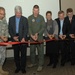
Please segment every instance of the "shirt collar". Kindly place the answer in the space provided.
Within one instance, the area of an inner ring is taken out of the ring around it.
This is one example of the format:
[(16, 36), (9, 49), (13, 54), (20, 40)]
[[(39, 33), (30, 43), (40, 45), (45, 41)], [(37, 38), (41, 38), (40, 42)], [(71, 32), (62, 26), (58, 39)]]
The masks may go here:
[(65, 20), (60, 20), (62, 22)]
[(37, 17), (34, 16), (34, 14), (31, 15), (35, 18), (37, 18), (39, 15), (39, 13)]

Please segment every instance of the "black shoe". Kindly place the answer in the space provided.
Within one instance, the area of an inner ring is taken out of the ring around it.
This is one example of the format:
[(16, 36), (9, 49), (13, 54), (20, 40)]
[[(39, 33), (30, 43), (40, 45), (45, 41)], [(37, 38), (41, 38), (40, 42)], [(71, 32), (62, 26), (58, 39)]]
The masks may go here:
[(22, 73), (26, 73), (26, 70), (25, 69), (20, 71), (22, 71)]
[(66, 62), (70, 62), (72, 60), (69, 59), (68, 58)]
[(52, 68), (56, 68), (56, 67), (55, 63)]
[(53, 64), (51, 63), (50, 63), (46, 66), (51, 66)]
[(73, 65), (74, 67), (75, 63), (71, 63), (72, 67)]
[(61, 66), (64, 66), (66, 64), (61, 64)]
[(15, 73), (19, 73), (20, 69), (16, 69), (15, 72)]

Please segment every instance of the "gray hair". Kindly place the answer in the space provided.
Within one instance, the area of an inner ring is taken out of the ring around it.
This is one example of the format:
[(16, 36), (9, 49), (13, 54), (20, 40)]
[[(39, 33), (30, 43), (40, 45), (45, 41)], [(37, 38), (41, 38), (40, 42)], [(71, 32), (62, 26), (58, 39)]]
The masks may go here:
[(21, 6), (16, 6), (15, 8), (15, 12), (21, 12), (22, 14), (22, 10)]

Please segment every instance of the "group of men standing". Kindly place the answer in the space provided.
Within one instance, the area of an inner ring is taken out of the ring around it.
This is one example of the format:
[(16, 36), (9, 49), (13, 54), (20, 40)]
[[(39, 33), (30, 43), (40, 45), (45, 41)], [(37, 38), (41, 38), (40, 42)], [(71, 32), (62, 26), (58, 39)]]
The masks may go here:
[[(75, 45), (74, 39), (75, 37), (74, 33), (75, 27), (75, 16), (73, 14), (73, 10), (71, 8), (67, 9), (67, 17), (64, 17), (64, 11), (59, 11), (58, 14), (58, 18), (54, 20), (52, 20), (52, 13), (51, 11), (47, 11), (46, 14), (47, 23), (45, 23), (44, 17), (39, 14), (39, 7), (38, 5), (34, 5), (33, 9), (33, 13), (32, 15), (28, 17), (28, 21), (26, 17), (22, 16), (22, 8), (20, 6), (16, 6), (14, 10), (15, 10), (15, 15), (9, 18), (9, 21), (8, 26), (5, 19), (5, 9), (2, 7), (0, 7), (0, 27), (1, 25), (0, 34), (0, 39), (1, 43), (3, 40), (4, 42), (8, 41), (7, 36), (8, 38), (8, 33), (9, 33), (13, 42), (15, 41), (16, 42), (23, 42), (27, 41), (28, 37), (26, 36), (29, 35), (31, 43), (32, 42), (38, 42), (43, 41), (43, 34), (47, 35), (45, 37), (46, 39), (50, 39), (51, 40), (55, 38), (60, 40), (58, 41), (52, 41), (48, 43), (47, 41), (46, 45), (47, 43), (47, 52), (50, 58), (50, 63), (47, 65), (49, 66), (53, 64), (53, 68), (55, 68), (57, 64), (59, 56), (59, 50), (60, 48), (61, 56), (61, 65), (64, 66), (67, 61), (71, 61), (71, 64), (74, 65), (75, 63), (75, 53), (74, 49)], [(26, 73), (26, 69), (25, 71), (26, 65), (26, 54), (27, 44), (24, 43), (22, 44), (13, 45), (14, 53), (14, 57), (16, 68), (15, 73), (18, 73), (20, 70), (22, 73)], [(31, 64), (27, 66), (29, 67), (33, 67), (37, 65), (36, 62), (36, 47), (38, 51), (38, 66), (37, 71), (41, 71), (43, 69), (44, 61), (44, 44), (42, 43), (38, 44), (30, 44), (30, 50)], [(3, 73), (6, 75), (10, 74), (7, 72), (3, 71), (2, 66), (4, 62), (5, 56), (5, 48), (4, 46), (0, 46), (0, 75), (3, 75)]]
[[(58, 45), (60, 46), (58, 47), (61, 50), (61, 66), (64, 66), (66, 62), (71, 61), (71, 65), (75, 65), (75, 52), (74, 52), (75, 51), (75, 46), (74, 46), (75, 44), (74, 38), (75, 38), (75, 29), (74, 29), (75, 27), (74, 27), (75, 26), (75, 15), (73, 14), (73, 9), (72, 8), (69, 8), (66, 11), (67, 16), (65, 17), (65, 14), (64, 11), (60, 11), (58, 12), (58, 18), (57, 19), (55, 19), (57, 22), (58, 23), (58, 35), (59, 35), (59, 40), (60, 40)], [(61, 39), (61, 40), (60, 39)]]

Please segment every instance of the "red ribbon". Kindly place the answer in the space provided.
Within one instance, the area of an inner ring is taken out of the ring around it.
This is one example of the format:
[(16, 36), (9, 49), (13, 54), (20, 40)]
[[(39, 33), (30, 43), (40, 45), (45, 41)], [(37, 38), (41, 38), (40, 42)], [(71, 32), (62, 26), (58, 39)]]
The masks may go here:
[[(23, 44), (41, 44), (45, 42), (56, 41), (60, 41), (61, 39), (56, 40), (58, 39), (50, 39), (52, 40), (48, 39), (50, 40), (46, 40), (34, 42), (27, 41), (23, 42), (0, 42), (0, 46), (5, 46), (10, 45)], [(70, 40), (68, 39), (64, 39), (63, 41), (66, 40)], [(75, 39), (71, 39), (71, 40), (75, 40)]]
[(40, 44), (44, 42), (52, 41), (56, 39), (51, 39), (53, 40), (47, 40), (35, 42), (31, 42), (27, 41), (23, 42), (0, 42), (0, 46), (5, 46), (10, 45), (23, 44)]

